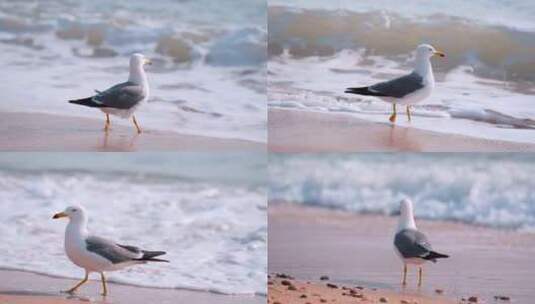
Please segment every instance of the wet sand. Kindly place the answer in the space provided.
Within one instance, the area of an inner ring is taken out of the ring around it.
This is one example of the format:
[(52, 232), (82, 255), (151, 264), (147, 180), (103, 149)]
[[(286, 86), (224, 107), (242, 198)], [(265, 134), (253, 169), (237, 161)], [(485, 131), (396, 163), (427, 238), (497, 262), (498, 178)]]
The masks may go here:
[(208, 150), (223, 151), (237, 150), (244, 151), (265, 151), (266, 146), (262, 143), (237, 139), (225, 139), (202, 136), (181, 134), (173, 132), (159, 131), (152, 130), (148, 127), (144, 128), (142, 134), (137, 134), (133, 125), (129, 127), (112, 123), (112, 130), (107, 133), (103, 131), (104, 121), (85, 118), (78, 118), (54, 115), (33, 113), (16, 113), (0, 112), (0, 131), (3, 135), (0, 141), (0, 151), (204, 151)]
[(459, 135), (438, 133), (419, 129), (397, 126), (393, 127), (386, 123), (376, 123), (357, 118), (349, 114), (337, 113), (331, 113), (327, 114), (289, 109), (280, 109), (270, 108), (268, 124), (268, 149), (272, 152), (362, 152), (394, 152), (398, 151), (427, 152), (529, 152), (535, 151), (535, 145), (484, 139)]
[(416, 303), (421, 304), (455, 304), (459, 302), (444, 296), (428, 296), (411, 293), (398, 293), (386, 290), (374, 289), (367, 288), (360, 286), (348, 286), (331, 283), (326, 279), (321, 283), (317, 282), (301, 281), (287, 278), (284, 274), (274, 274), (270, 276), (269, 285), (269, 292), (268, 303), (308, 303), (312, 304), (321, 303), (338, 303), (342, 304), (367, 303), (393, 303), (412, 304)]
[(73, 286), (78, 281), (58, 278), (18, 271), (0, 270), (0, 303), (19, 304), (56, 304), (63, 303), (67, 304), (84, 303), (127, 303), (131, 304), (162, 303), (168, 303), (231, 304), (235, 303), (252, 304), (266, 303), (266, 298), (261, 296), (230, 296), (206, 292), (172, 289), (145, 288), (111, 283), (107, 284), (109, 295), (105, 297), (100, 296), (100, 281), (91, 281), (82, 286), (76, 295), (73, 296), (59, 292)]
[(463, 298), (477, 297), (480, 303), (503, 303), (509, 301), (495, 300), (494, 296), (509, 297), (511, 303), (532, 303), (535, 296), (535, 279), (532, 274), (535, 263), (535, 234), (498, 230), (459, 223), (417, 220), (418, 228), (427, 234), (434, 248), (451, 256), (435, 264), (429, 263), (424, 266), (423, 287), (417, 288), (417, 269), (409, 267), (408, 284), (406, 288), (401, 287), (402, 266), (401, 262), (394, 252), (392, 242), (398, 218), (378, 215), (358, 215), (350, 213), (280, 203), (270, 202), (269, 209), (268, 253), (270, 273), (283, 273), (291, 275), (302, 282), (307, 281), (324, 285), (324, 281), (320, 281), (320, 277), (325, 275), (329, 277), (331, 282), (345, 286), (362, 286), (366, 288), (374, 288), (395, 294), (408, 294), (421, 297), (435, 297), (437, 289), (443, 290), (442, 297), (459, 301)]

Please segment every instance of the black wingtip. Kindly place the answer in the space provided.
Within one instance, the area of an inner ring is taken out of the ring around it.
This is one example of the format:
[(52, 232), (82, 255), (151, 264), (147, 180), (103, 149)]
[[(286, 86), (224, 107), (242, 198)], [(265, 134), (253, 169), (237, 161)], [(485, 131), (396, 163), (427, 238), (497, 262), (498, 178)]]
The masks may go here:
[(104, 105), (93, 101), (93, 97), (89, 97), (87, 98), (80, 99), (74, 100), (69, 100), (68, 102), (72, 104), (83, 105), (83, 106), (94, 107), (104, 107)]
[(150, 258), (152, 259), (146, 259), (143, 261), (158, 262), (170, 263), (170, 261), (169, 260), (154, 258)]
[(423, 259), (428, 260), (435, 262), (436, 262), (436, 259), (445, 258), (449, 258), (449, 255), (439, 253), (437, 252), (431, 251), (426, 255), (428, 256), (423, 257)]
[(360, 87), (356, 88), (347, 88), (345, 91), (345, 93), (355, 94), (364, 95), (370, 95), (370, 93), (368, 89), (368, 87)]

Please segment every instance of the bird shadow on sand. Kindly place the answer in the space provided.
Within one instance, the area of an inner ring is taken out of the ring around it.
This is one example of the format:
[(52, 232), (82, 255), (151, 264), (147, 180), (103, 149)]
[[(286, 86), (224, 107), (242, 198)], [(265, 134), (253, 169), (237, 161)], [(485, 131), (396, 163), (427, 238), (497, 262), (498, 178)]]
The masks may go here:
[(121, 134), (111, 134), (111, 131), (105, 132), (103, 131), (96, 148), (101, 151), (119, 151), (128, 152), (137, 150), (137, 145), (139, 138), (141, 134), (135, 133), (131, 135)]
[(422, 148), (416, 137), (415, 139), (410, 127), (401, 127), (394, 124), (390, 124), (390, 128), (388, 130), (388, 146), (396, 148), (401, 150), (420, 151), (422, 150)]
[(53, 292), (45, 292), (22, 290), (8, 290), (6, 291), (0, 291), (0, 295), (13, 296), (35, 297), (38, 298), (63, 298), (67, 300), (72, 300), (78, 302), (83, 302), (101, 304), (110, 304), (114, 303), (103, 297), (98, 298), (80, 295), (61, 292), (57, 293)]

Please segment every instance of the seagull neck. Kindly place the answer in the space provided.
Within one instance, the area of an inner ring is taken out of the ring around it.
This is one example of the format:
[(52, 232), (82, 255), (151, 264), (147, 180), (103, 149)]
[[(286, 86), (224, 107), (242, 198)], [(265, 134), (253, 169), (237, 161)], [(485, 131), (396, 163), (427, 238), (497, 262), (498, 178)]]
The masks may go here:
[(417, 229), (414, 218), (413, 211), (411, 210), (406, 210), (406, 212), (402, 213), (399, 220), (398, 227), (398, 231), (400, 231), (406, 229), (410, 229), (417, 230)]
[(78, 219), (71, 220), (68, 224), (66, 230), (66, 237), (68, 238), (70, 237), (83, 236), (87, 235), (87, 219), (85, 218), (76, 218)]
[(142, 66), (140, 65), (131, 65), (130, 68), (129, 77), (128, 81), (140, 85), (144, 86), (147, 82), (147, 78), (144, 70)]
[(432, 66), (430, 62), (429, 58), (423, 57), (418, 57), (416, 60), (415, 70), (420, 76), (424, 77), (424, 78), (428, 76), (432, 77), (433, 73), (432, 72)]

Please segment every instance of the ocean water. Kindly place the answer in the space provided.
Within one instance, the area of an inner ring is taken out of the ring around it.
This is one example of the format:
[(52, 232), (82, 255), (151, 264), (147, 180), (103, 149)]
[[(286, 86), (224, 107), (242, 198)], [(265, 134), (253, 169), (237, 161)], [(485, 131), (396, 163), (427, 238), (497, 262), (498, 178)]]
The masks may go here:
[[(66, 221), (51, 219), (52, 215), (73, 204), (83, 205), (89, 212), (88, 228), (91, 233), (148, 249), (168, 251), (166, 257), (171, 263), (157, 263), (138, 266), (107, 274), (111, 281), (142, 286), (164, 288), (184, 288), (230, 294), (266, 294), (267, 242), (267, 230), (265, 173), (266, 155), (223, 153), (217, 156), (199, 153), (183, 154), (164, 153), (108, 154), (61, 154), (3, 153), (0, 158), (0, 232), (2, 236), (0, 268), (23, 270), (70, 278), (80, 278), (84, 271), (70, 262), (64, 252), (63, 246)], [(232, 167), (233, 177), (227, 176)]]
[(461, 154), (437, 154), (361, 153), (357, 155), (329, 154), (319, 155), (283, 155), (271, 155), (269, 165), (269, 188), (268, 195), (271, 202), (280, 201), (360, 213), (394, 214), (399, 208), (399, 202), (406, 197), (412, 198), (414, 204), (416, 217), (434, 220), (457, 221), (475, 225), (482, 225), (495, 228), (535, 233), (535, 182), (532, 177), (535, 172), (535, 156), (528, 154), (481, 154), (477, 153)]
[[(535, 4), (531, 1), (456, 1), (445, 3), (438, 1), (407, 1), (401, 6), (392, 1), (270, 1), (268, 11), (269, 36), (268, 41), (268, 106), (329, 113), (340, 112), (371, 121), (386, 122), (392, 106), (375, 98), (345, 94), (343, 89), (353, 86), (365, 86), (407, 73), (412, 69), (415, 47), (421, 43), (430, 43), (447, 54), (446, 59), (432, 58), (437, 83), (432, 96), (415, 107), (415, 118), (410, 125), (415, 128), (494, 139), (534, 143), (535, 112), (532, 105), (535, 92)], [(403, 114), (397, 122), (401, 125), (408, 125)]]
[[(0, 88), (3, 97), (0, 103), (0, 111), (38, 112), (102, 119), (102, 112), (68, 104), (67, 100), (92, 95), (95, 89), (102, 90), (127, 79), (129, 55), (139, 51), (153, 60), (153, 65), (146, 68), (151, 88), (151, 97), (138, 113), (139, 121), (148, 128), (227, 138), (238, 138), (266, 142), (266, 119), (265, 74), (267, 33), (265, 1), (255, 0), (218, 1), (200, 0), (157, 0), (153, 1), (131, 0), (106, 1), (102, 0), (84, 2), (69, 0), (31, 1), (0, 1), (0, 68), (4, 71), (0, 77)], [(121, 119), (115, 119), (115, 123), (131, 124)]]

